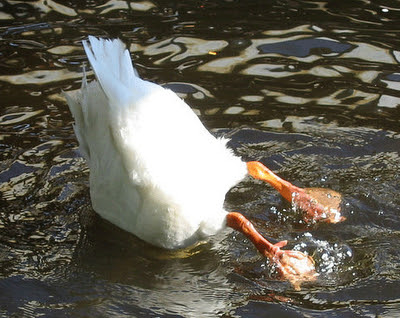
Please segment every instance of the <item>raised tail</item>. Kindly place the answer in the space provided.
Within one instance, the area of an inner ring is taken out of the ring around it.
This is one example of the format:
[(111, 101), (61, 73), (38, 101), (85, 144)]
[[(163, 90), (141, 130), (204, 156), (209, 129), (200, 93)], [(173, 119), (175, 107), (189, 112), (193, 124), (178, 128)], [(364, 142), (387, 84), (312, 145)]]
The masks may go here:
[(139, 80), (138, 75), (132, 64), (130, 55), (124, 44), (118, 39), (113, 40), (99, 39), (93, 36), (89, 36), (89, 42), (83, 40), (83, 45), (87, 56), (94, 72), (105, 94), (109, 100), (111, 105), (116, 105), (119, 107), (126, 105), (132, 100), (132, 91), (135, 85), (135, 81)]
[[(86, 75), (84, 74), (81, 90), (74, 92), (65, 93), (68, 104), (75, 121), (74, 130), (80, 145), (80, 150), (87, 160), (90, 160), (92, 147), (95, 142), (96, 134), (101, 137), (107, 132), (103, 127), (108, 127), (107, 121), (111, 113), (119, 113), (114, 111), (119, 108), (122, 109), (134, 101), (135, 86), (139, 86), (142, 81), (133, 67), (129, 52), (120, 40), (107, 40), (89, 36), (89, 41), (83, 41), (84, 48), (90, 63), (98, 81), (87, 83)], [(109, 106), (114, 109), (110, 111)]]

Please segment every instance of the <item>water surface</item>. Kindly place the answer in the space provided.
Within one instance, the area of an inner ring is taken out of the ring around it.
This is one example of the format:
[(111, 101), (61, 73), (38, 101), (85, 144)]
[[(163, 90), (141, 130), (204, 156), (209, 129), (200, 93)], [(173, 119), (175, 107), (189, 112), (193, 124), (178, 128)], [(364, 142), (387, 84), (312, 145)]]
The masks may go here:
[[(77, 5), (70, 1), (1, 1), (0, 9), (0, 316), (55, 317), (160, 317), (304, 317), (395, 317), (400, 315), (400, 255), (398, 248), (400, 241), (399, 157), (400, 143), (400, 44), (399, 37), (400, 3), (391, 0), (371, 1), (82, 1)], [(316, 282), (306, 284), (297, 292), (286, 282), (279, 280), (273, 268), (241, 234), (226, 231), (199, 245), (183, 251), (169, 252), (157, 249), (97, 217), (90, 204), (87, 166), (79, 152), (72, 128), (72, 118), (60, 91), (79, 88), (86, 59), (80, 42), (89, 35), (119, 37), (127, 44), (141, 76), (170, 88), (186, 100), (213, 134), (230, 138), (230, 147), (245, 160), (259, 160), (285, 178), (301, 187), (329, 187), (343, 194), (345, 199), (343, 210), (347, 220), (342, 224), (306, 226), (276, 192), (255, 180), (246, 179), (227, 195), (226, 208), (244, 213), (265, 236), (274, 241), (289, 239), (289, 247), (314, 255), (320, 276)]]

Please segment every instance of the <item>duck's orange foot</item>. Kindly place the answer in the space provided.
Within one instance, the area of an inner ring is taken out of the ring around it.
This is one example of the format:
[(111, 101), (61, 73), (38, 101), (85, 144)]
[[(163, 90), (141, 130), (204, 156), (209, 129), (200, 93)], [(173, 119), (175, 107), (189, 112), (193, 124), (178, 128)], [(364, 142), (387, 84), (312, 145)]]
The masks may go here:
[(312, 258), (299, 251), (285, 250), (281, 250), (281, 248), (287, 245), (287, 241), (281, 241), (275, 244), (271, 243), (260, 234), (255, 229), (249, 220), (239, 213), (235, 212), (229, 212), (226, 217), (227, 225), (232, 228), (241, 232), (249, 238), (261, 254), (268, 258), (271, 262), (275, 264), (278, 272), (281, 278), (290, 282), (296, 290), (299, 290), (301, 283), (315, 280), (317, 276), (315, 269), (314, 262)]
[(287, 241), (282, 241), (273, 245), (273, 249), (265, 249), (264, 256), (268, 257), (276, 266), (278, 272), (281, 278), (290, 282), (296, 290), (300, 290), (300, 285), (304, 282), (312, 281), (316, 280), (318, 275), (315, 270), (315, 263), (313, 258), (299, 251), (289, 250), (281, 250), (281, 247), (287, 246)]
[(315, 270), (315, 264), (313, 258), (299, 251), (287, 250), (279, 250), (279, 252), (272, 258), (275, 263), (278, 271), (282, 278), (288, 280), (293, 286), (295, 290), (300, 290), (300, 285), (304, 282), (312, 281), (316, 280), (318, 275)]
[(292, 198), (292, 202), (295, 209), (299, 209), (304, 213), (304, 218), (307, 223), (317, 222), (338, 223), (347, 219), (341, 215), (340, 208), (342, 199), (340, 193), (326, 188), (305, 188), (293, 193)]
[(305, 220), (309, 223), (319, 221), (330, 223), (337, 223), (347, 219), (340, 214), (341, 195), (337, 192), (329, 189), (317, 188), (309, 188), (303, 189), (295, 186), (289, 182), (280, 178), (261, 163), (256, 161), (247, 163), (248, 172), (252, 176), (257, 179), (265, 181), (278, 190), (285, 199), (293, 204), (295, 208), (299, 209), (305, 213)]

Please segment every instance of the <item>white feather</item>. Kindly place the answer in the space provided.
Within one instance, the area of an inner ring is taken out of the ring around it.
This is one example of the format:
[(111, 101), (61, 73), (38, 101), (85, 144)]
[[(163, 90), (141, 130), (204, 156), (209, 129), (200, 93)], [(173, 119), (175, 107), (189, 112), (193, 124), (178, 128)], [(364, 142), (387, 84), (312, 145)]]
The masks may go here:
[(187, 104), (171, 91), (153, 83), (140, 79), (134, 69), (128, 52), (120, 40), (106, 40), (89, 37), (90, 44), (84, 41), (85, 50), (98, 81), (87, 84), (84, 78), (81, 90), (76, 94), (67, 93), (67, 100), (75, 121), (75, 131), (81, 150), (88, 161), (90, 169), (90, 188), (92, 204), (96, 212), (109, 221), (152, 244), (167, 248), (180, 248), (191, 244), (224, 228), (226, 212), (223, 207), (226, 192), (247, 174), (247, 166), (226, 147), (226, 140), (215, 138), (208, 132)]

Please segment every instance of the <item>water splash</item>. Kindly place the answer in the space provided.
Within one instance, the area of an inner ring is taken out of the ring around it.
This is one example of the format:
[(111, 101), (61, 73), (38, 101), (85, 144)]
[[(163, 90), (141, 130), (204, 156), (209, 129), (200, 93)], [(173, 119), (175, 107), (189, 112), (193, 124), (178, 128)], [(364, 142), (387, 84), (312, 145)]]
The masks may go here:
[(314, 238), (310, 232), (307, 232), (295, 240), (299, 242), (293, 247), (293, 250), (297, 250), (305, 252), (313, 256), (317, 266), (317, 272), (321, 275), (320, 279), (324, 279), (338, 277), (345, 267), (347, 269), (347, 263), (353, 258), (353, 253), (350, 247), (345, 244), (337, 243), (331, 243), (327, 241)]

